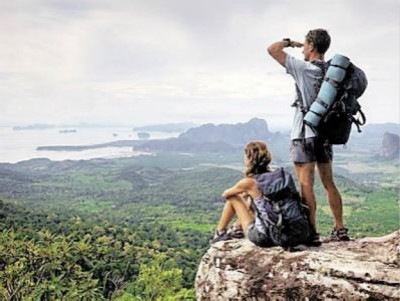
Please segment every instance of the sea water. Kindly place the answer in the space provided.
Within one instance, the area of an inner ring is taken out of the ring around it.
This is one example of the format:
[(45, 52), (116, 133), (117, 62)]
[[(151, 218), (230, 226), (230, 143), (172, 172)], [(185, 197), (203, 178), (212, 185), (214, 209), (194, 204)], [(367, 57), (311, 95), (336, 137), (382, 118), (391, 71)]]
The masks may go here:
[[(128, 157), (143, 154), (143, 152), (139, 152), (133, 151), (132, 147), (109, 147), (99, 148), (77, 151), (38, 151), (36, 147), (43, 146), (57, 146), (61, 145), (65, 146), (90, 145), (106, 143), (121, 140), (139, 140), (137, 131), (133, 131), (132, 128), (109, 128), (105, 127), (87, 128), (59, 128), (37, 129), (15, 130), (11, 127), (0, 127), (0, 163), (14, 163), (35, 158), (47, 158), (51, 160), (59, 161), (68, 159), (75, 160), (99, 158), (107, 158)], [(150, 139), (164, 139), (173, 137), (177, 137), (180, 133), (174, 132), (148, 132), (150, 135)]]

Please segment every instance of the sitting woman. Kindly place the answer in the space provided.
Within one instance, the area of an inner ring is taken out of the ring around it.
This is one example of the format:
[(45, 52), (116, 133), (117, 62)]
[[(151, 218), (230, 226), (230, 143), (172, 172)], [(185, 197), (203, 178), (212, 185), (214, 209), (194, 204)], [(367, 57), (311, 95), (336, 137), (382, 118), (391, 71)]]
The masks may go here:
[[(271, 154), (266, 144), (260, 140), (249, 143), (245, 148), (245, 155), (244, 159), (246, 167), (245, 177), (232, 187), (224, 191), (222, 195), (226, 202), (216, 231), (211, 243), (242, 237), (240, 229), (244, 229), (245, 234), (248, 239), (258, 246), (265, 247), (279, 246), (290, 247), (308, 243), (312, 230), (309, 218), (307, 206), (303, 204), (296, 188), (291, 174), (280, 168), (272, 171), (269, 165), (271, 161)], [(227, 231), (227, 227), (236, 214), (239, 219), (233, 226), (231, 231)], [(250, 207), (242, 196), (248, 196), (253, 200)]]

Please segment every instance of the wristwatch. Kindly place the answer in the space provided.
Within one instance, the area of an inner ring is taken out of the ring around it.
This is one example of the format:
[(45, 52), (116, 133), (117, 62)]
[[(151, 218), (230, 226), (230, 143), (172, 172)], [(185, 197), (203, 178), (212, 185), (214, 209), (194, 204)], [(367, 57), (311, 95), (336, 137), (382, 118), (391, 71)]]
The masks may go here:
[(291, 38), (285, 38), (284, 37), (283, 42), (286, 42), (286, 46), (284, 47), (293, 47), (292, 43), (290, 39)]

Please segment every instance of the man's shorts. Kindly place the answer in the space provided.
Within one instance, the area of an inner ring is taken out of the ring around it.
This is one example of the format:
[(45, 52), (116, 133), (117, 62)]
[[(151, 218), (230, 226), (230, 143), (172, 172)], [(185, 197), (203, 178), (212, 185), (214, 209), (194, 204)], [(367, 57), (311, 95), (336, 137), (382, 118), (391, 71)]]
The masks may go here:
[(291, 141), (290, 152), (289, 157), (292, 162), (297, 163), (308, 163), (313, 162), (324, 163), (328, 163), (332, 161), (333, 156), (332, 145), (328, 144), (324, 141), (316, 137), (301, 139), (296, 139)]

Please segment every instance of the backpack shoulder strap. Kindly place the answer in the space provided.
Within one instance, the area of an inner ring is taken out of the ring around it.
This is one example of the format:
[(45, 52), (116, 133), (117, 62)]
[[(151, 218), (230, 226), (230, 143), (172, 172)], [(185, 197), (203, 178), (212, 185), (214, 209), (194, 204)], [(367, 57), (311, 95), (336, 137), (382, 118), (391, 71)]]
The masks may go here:
[[(304, 104), (303, 99), (301, 95), (300, 91), (296, 83), (296, 95), (297, 93), (296, 101), (291, 105), (294, 107), (299, 107), (303, 114), (304, 115), (307, 113), (308, 109)], [(318, 60), (316, 61), (311, 61), (310, 63), (319, 68), (322, 70), (322, 79), (324, 78), (327, 70), (330, 64), (331, 63), (327, 62)], [(321, 83), (322, 85), (322, 80)]]
[(312, 64), (318, 67), (322, 70), (324, 75), (325, 75), (326, 72), (330, 64), (329, 60), (328, 62), (327, 62), (319, 60), (315, 60), (317, 61), (311, 61)]

